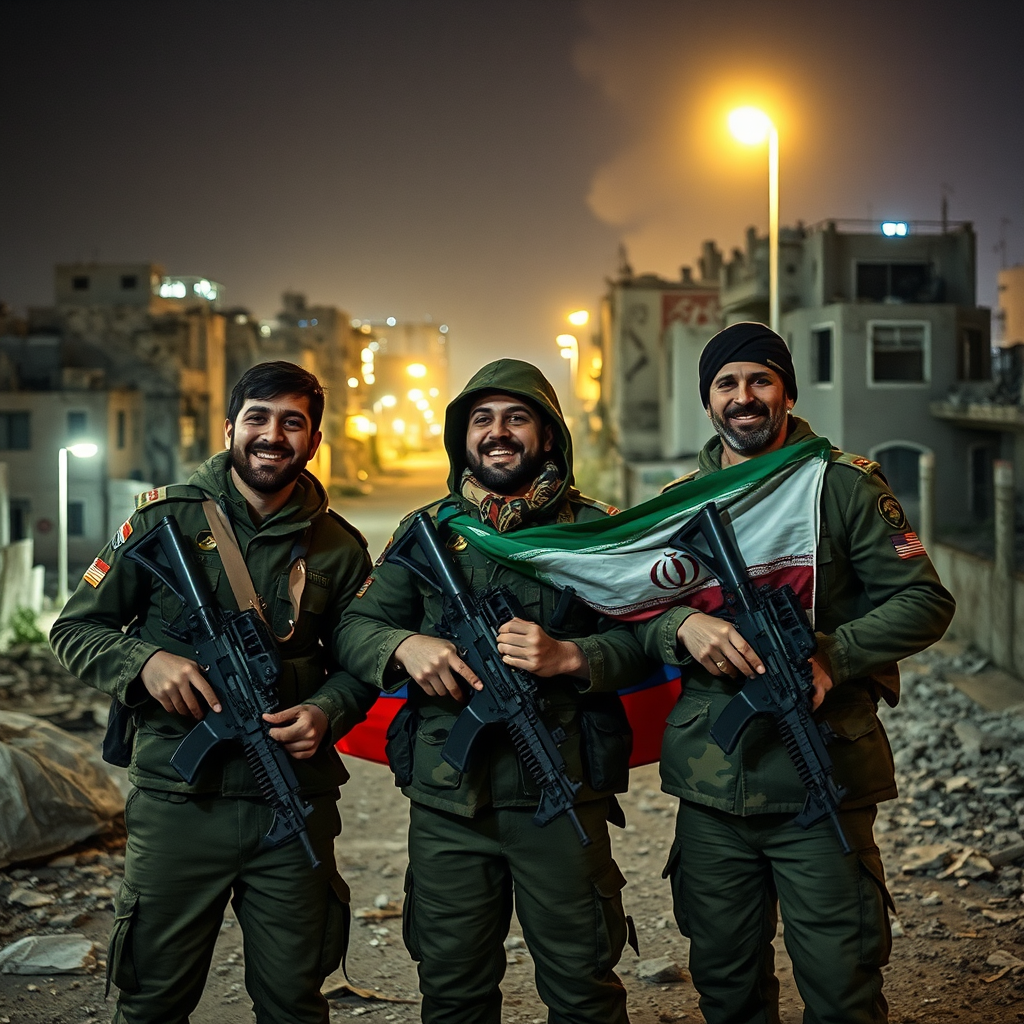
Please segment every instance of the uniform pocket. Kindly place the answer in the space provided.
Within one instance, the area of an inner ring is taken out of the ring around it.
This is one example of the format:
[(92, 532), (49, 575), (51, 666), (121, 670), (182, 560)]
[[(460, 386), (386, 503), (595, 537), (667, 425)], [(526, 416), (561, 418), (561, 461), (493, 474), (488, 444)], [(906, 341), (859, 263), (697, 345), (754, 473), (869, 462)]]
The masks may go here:
[(386, 735), (385, 752), (390, 767), (395, 777), (395, 785), (401, 788), (409, 786), (413, 778), (413, 760), (416, 732), (419, 719), (416, 709), (406, 703), (400, 709), (388, 727)]
[(596, 967), (599, 974), (604, 974), (613, 968), (620, 958), (627, 938), (628, 929), (620, 892), (627, 882), (615, 862), (611, 860), (593, 880), (597, 930), (595, 948), (598, 958)]
[(580, 712), (580, 729), (582, 740), (584, 778), (595, 792), (626, 792), (629, 781), (629, 759), (632, 752), (633, 734), (621, 702), (615, 694), (602, 694), (590, 699)]
[(128, 994), (137, 993), (140, 989), (134, 949), (134, 932), (138, 909), (139, 893), (128, 881), (122, 881), (114, 905), (115, 915), (108, 946), (105, 996), (109, 994), (111, 983)]
[(441, 758), (441, 751), (447, 739), (451, 720), (447, 717), (426, 718), (420, 722), (415, 735), (412, 774), (413, 782), (431, 789), (458, 789), (462, 781), (462, 774)]
[(405, 896), (402, 911), (402, 930), (404, 943), (412, 959), (418, 962), (422, 960), (421, 948), (416, 933), (414, 915), (415, 891), (412, 868), (408, 867), (406, 872), (404, 887)]
[(872, 847), (858, 852), (860, 873), (859, 888), (861, 908), (861, 920), (858, 932), (860, 943), (859, 962), (863, 967), (879, 968), (888, 964), (892, 945), (892, 938), (889, 911), (895, 912), (895, 907), (884, 880), (884, 872), (878, 848)]
[(327, 896), (327, 906), (325, 916), (324, 934), (321, 948), (320, 967), (321, 977), (325, 978), (334, 972), (344, 960), (349, 944), (351, 918), (350, 909), (350, 891), (348, 885), (337, 872), (330, 880), (330, 891)]

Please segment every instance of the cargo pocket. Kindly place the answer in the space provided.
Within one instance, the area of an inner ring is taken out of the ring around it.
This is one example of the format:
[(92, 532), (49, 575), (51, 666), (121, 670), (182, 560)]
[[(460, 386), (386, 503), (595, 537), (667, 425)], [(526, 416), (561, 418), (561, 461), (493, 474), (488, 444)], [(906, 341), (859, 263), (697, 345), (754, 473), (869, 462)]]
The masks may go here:
[(395, 778), (395, 785), (401, 788), (409, 786), (413, 778), (413, 752), (419, 717), (415, 708), (406, 703), (397, 713), (387, 729), (385, 751), (388, 763)]
[(681, 848), (678, 838), (673, 843), (665, 866), (662, 873), (662, 879), (669, 879), (673, 900), (673, 914), (679, 929), (682, 935), (689, 937), (690, 932), (685, 910), (684, 889), (680, 870), (681, 854)]
[(422, 960), (421, 948), (417, 938), (414, 919), (414, 879), (412, 868), (408, 867), (406, 872), (404, 887), (405, 896), (402, 911), (402, 930), (404, 943), (412, 959), (418, 962)]
[(580, 713), (580, 727), (583, 751), (584, 778), (595, 792), (626, 792), (629, 781), (629, 759), (632, 752), (633, 740), (632, 730), (621, 702), (615, 694), (602, 694), (588, 700)]
[(128, 994), (137, 993), (140, 989), (134, 951), (134, 932), (139, 900), (139, 892), (127, 881), (122, 881), (114, 902), (115, 915), (108, 946), (105, 998), (109, 994), (111, 983)]
[(611, 860), (593, 881), (597, 931), (595, 947), (597, 954), (597, 974), (604, 974), (613, 968), (620, 958), (628, 935), (628, 927), (622, 904), (621, 891), (627, 882), (615, 862)]
[(441, 758), (441, 751), (448, 736), (451, 719), (446, 717), (422, 720), (416, 729), (412, 770), (413, 781), (428, 788), (437, 789), (458, 789), (462, 781), (462, 774)]
[(888, 964), (892, 945), (891, 926), (888, 913), (896, 913), (895, 906), (884, 881), (884, 872), (878, 848), (874, 847), (858, 851), (859, 865), (859, 891), (861, 920), (858, 932), (860, 941), (859, 962), (863, 967), (880, 968)]
[(325, 978), (334, 972), (343, 962), (348, 949), (351, 919), (350, 912), (350, 891), (348, 885), (337, 872), (330, 880), (330, 891), (327, 896), (324, 931), (320, 960), (320, 976)]

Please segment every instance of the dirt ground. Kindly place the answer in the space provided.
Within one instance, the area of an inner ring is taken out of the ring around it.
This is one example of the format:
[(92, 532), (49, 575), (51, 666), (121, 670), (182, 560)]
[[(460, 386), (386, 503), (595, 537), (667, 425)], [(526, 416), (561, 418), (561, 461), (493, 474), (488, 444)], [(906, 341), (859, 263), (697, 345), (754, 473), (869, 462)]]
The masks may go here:
[[(892, 846), (896, 833), (886, 831), (881, 837), (899, 917), (892, 962), (885, 972), (892, 1022), (1024, 1021), (1024, 978), (1012, 962), (1024, 960), (1021, 901), (1008, 899), (994, 883), (902, 874)], [(344, 994), (332, 998), (331, 1021), (363, 1016), (402, 1024), (419, 1020), (415, 970), (402, 944), (400, 919), (390, 916), (400, 903), (406, 858), (407, 806), (385, 767), (348, 758), (353, 777), (341, 799), (345, 827), (337, 845), (338, 862), (352, 889), (355, 920), (348, 962), (351, 983), (385, 997), (378, 1002)], [(674, 801), (659, 791), (656, 765), (634, 770), (624, 804), (628, 823), (624, 831), (613, 829), (616, 857), (629, 882), (625, 892), (626, 908), (635, 920), (641, 945), (640, 959), (627, 949), (620, 968), (629, 993), (630, 1017), (637, 1024), (701, 1019), (696, 993), (687, 979), (663, 985), (637, 979), (638, 964), (663, 956), (685, 968), (688, 944), (673, 924), (668, 887), (660, 875), (672, 838)], [(34, 931), (31, 911), (16, 913), (6, 899), (17, 886), (52, 892), (69, 906), (82, 907), (82, 871), (103, 886), (84, 890), (94, 894), (80, 924), (64, 930), (84, 933), (103, 947), (112, 918), (109, 895), (117, 886), (123, 838), (115, 834), (102, 841), (82, 844), (69, 856), (0, 871), (0, 906), (7, 917), (0, 922), (0, 947)], [(57, 976), (0, 975), (0, 1024), (82, 1024), (109, 1019), (114, 998), (104, 999), (102, 958), (93, 973)], [(231, 1024), (253, 1021), (242, 982), (241, 936), (230, 917), (224, 924), (203, 1002), (193, 1019), (197, 1024)], [(543, 1022), (546, 1011), (534, 991), (532, 961), (514, 921), (508, 947), (504, 1021)], [(801, 1005), (780, 939), (779, 971), (783, 986), (783, 1021), (799, 1022)], [(336, 990), (343, 979), (329, 978), (325, 991)]]

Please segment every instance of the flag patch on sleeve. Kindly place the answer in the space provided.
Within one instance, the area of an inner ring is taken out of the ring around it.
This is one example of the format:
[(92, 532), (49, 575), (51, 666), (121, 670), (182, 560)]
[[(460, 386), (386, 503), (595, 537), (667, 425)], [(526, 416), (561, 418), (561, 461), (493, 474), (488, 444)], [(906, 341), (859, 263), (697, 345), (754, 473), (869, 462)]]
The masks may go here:
[(111, 541), (111, 548), (116, 549), (126, 541), (133, 531), (130, 521), (125, 521), (114, 534)]
[(83, 579), (96, 589), (102, 581), (111, 567), (101, 559), (98, 556), (86, 571)]
[(903, 559), (926, 555), (925, 547), (915, 532), (911, 531), (891, 536), (891, 540), (898, 556)]

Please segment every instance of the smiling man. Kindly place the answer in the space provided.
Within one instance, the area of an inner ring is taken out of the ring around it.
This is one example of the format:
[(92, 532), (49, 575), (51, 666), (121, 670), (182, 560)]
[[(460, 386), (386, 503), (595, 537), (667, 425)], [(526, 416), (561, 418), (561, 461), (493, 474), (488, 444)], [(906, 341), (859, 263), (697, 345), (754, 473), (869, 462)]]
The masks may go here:
[[(880, 698), (894, 706), (899, 698), (899, 661), (941, 638), (955, 607), (874, 461), (833, 449), (823, 475), (819, 504), (813, 617), (818, 647), (811, 661), (811, 706), (836, 736), (829, 746), (838, 782), (847, 791), (838, 815), (853, 851), (845, 856), (828, 818), (805, 830), (794, 821), (807, 795), (773, 722), (761, 715), (743, 729), (736, 749), (726, 754), (708, 731), (747, 679), (763, 669), (761, 660), (720, 609), (714, 616), (683, 605), (641, 627), (649, 653), (684, 667), (683, 694), (668, 718), (661, 755), (662, 788), (680, 798), (674, 845), (667, 866), (679, 928), (691, 939), (690, 968), (708, 1024), (773, 1024), (780, 1019), (773, 947), (779, 905), (807, 1024), (877, 1024), (888, 1019), (881, 972), (891, 945), (883, 869), (873, 832), (876, 803), (896, 796), (892, 754), (876, 711)], [(791, 355), (782, 338), (760, 323), (737, 323), (708, 341), (699, 362), (699, 395), (717, 434), (699, 454), (699, 479), (815, 436), (807, 422), (792, 415), (798, 388)]]
[[(348, 670), (386, 690), (409, 686), (408, 701), (389, 732), (388, 755), (398, 783), (412, 802), (403, 936), (419, 968), (423, 1020), (432, 1024), (500, 1024), (500, 982), (506, 968), (505, 940), (514, 903), (535, 967), (538, 988), (553, 1023), (622, 1024), (626, 1021), (625, 991), (614, 970), (629, 931), (619, 892), (625, 882), (611, 855), (607, 821), (622, 817), (612, 794), (626, 790), (631, 733), (615, 690), (646, 678), (652, 668), (628, 628), (608, 620), (562, 593), (493, 562), (444, 525), (440, 534), (465, 580), (476, 593), (505, 586), (522, 605), (522, 614), (503, 625), (496, 640), (506, 663), (534, 674), (544, 723), (559, 736), (568, 774), (581, 784), (574, 807), (592, 843), (584, 848), (565, 814), (541, 828), (532, 821), (540, 794), (503, 725), (489, 726), (473, 747), (468, 771), (458, 772), (442, 758), (442, 747), (477, 678), (443, 634), (443, 608), (436, 593), (404, 567), (380, 559), (341, 622), (339, 650)], [(451, 464), (448, 498), (427, 507), (432, 517), (460, 510), (504, 533), (535, 525), (591, 521), (609, 515), (607, 507), (582, 496), (573, 485), (571, 440), (551, 385), (532, 364), (504, 358), (482, 368), (446, 410), (445, 443)], [(409, 517), (399, 524), (396, 539), (409, 527)]]
[[(324, 395), (317, 378), (293, 363), (271, 361), (248, 370), (231, 392), (223, 451), (202, 464), (185, 484), (158, 488), (136, 498), (136, 511), (97, 558), (52, 628), (51, 643), (62, 664), (131, 713), (131, 791), (124, 811), (128, 832), (124, 881), (115, 900), (116, 917), (108, 955), (108, 977), (120, 990), (114, 1020), (128, 1022), (186, 1022), (201, 996), (226, 904), (231, 899), (244, 939), (247, 988), (260, 1022), (326, 1024), (329, 1008), (319, 989), (325, 976), (338, 966), (348, 934), (348, 890), (335, 865), (333, 842), (341, 827), (336, 800), (347, 775), (332, 742), (362, 718), (378, 692), (341, 674), (331, 641), (341, 613), (370, 568), (363, 538), (329, 508), (323, 486), (304, 469), (320, 445)], [(222, 554), (202, 504), (211, 498), (227, 517), (279, 648), (283, 668), (277, 683), (281, 711), (266, 715), (271, 735), (290, 755), (301, 793), (314, 809), (305, 822), (320, 865), (313, 870), (300, 842), (263, 848), (272, 815), (239, 744), (222, 744), (210, 752), (193, 784), (185, 783), (170, 764), (171, 755), (208, 709), (221, 710), (182, 629), (182, 606), (167, 589), (125, 554), (167, 515), (173, 515), (223, 610), (237, 609)], [(305, 581), (300, 593), (290, 586), (294, 568)]]

